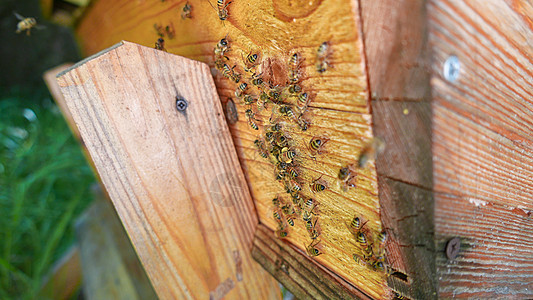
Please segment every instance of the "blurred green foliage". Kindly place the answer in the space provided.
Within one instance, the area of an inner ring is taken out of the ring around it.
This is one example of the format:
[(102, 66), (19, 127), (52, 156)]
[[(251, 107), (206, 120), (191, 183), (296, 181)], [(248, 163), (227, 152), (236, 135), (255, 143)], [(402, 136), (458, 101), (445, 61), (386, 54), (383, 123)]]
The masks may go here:
[(53, 102), (45, 86), (35, 89), (12, 88), (0, 93), (0, 299), (33, 299), (40, 288), (42, 278), (53, 264), (74, 241), (73, 224), (74, 218), (88, 205), (91, 200), (89, 188), (95, 179), (77, 143), (74, 139), (57, 107)]

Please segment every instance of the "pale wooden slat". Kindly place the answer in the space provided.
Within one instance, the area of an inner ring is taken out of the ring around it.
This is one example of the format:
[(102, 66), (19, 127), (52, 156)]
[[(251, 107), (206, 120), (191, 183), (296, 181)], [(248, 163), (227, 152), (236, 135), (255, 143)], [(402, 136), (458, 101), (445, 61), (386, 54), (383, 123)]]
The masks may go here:
[[(123, 42), (78, 65), (58, 78), (60, 86), (104, 184), (159, 297), (163, 299), (178, 298), (259, 298), (279, 298), (279, 288), (262, 268), (253, 261), (249, 253), (257, 220), (221, 109), (207, 65), (127, 42)], [(184, 97), (190, 103), (185, 113), (176, 111), (176, 96)], [(234, 259), (234, 252), (241, 256), (240, 272)]]

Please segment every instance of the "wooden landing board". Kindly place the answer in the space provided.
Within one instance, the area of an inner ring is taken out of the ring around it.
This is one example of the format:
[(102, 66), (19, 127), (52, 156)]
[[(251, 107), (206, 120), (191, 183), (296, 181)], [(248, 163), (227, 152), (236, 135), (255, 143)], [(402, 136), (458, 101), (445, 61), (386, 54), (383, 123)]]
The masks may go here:
[[(434, 166), (436, 263), (440, 297), (532, 299), (533, 295), (533, 197), (533, 25), (532, 21), (533, 5), (531, 1), (433, 1), (428, 1), (429, 39), (433, 54), (431, 87), (433, 95), (433, 158)], [(455, 81), (449, 81), (443, 74), (444, 64), (450, 55), (455, 55), (460, 62), (459, 75)], [(448, 260), (444, 254), (445, 243), (453, 237), (461, 238), (461, 249), (456, 260)]]
[[(214, 48), (222, 38), (227, 37), (231, 50), (224, 54), (229, 58), (223, 62), (242, 76), (242, 81), (251, 85), (252, 72), (261, 73), (265, 82), (282, 87), (287, 87), (290, 55), (296, 53), (300, 56), (299, 84), (310, 96), (310, 104), (305, 116), (310, 122), (309, 130), (304, 131), (287, 117), (278, 120), (297, 155), (295, 161), (301, 174), (299, 180), (304, 198), (312, 198), (320, 204), (319, 223), (322, 255), (312, 258), (371, 297), (382, 298), (390, 295), (385, 274), (354, 261), (353, 255), (362, 251), (346, 226), (356, 215), (369, 222), (365, 226), (374, 236), (382, 230), (375, 169), (373, 161), (365, 170), (357, 170), (356, 187), (344, 192), (337, 178), (340, 168), (356, 162), (365, 143), (373, 137), (371, 128), (372, 120), (368, 100), (368, 88), (363, 55), (358, 1), (344, 0), (290, 1), (234, 1), (226, 7), (230, 16), (223, 23), (217, 16), (214, 1), (196, 0), (187, 2), (192, 6), (191, 19), (181, 19), (181, 13), (186, 1), (167, 1), (162, 2), (108, 1), (96, 1), (77, 29), (83, 50), (91, 54), (122, 39), (126, 39), (152, 47), (159, 37), (157, 27), (165, 40), (165, 48), (169, 52), (205, 62), (211, 66), (218, 92), (225, 105), (231, 96), (237, 107), (238, 121), (230, 127), (240, 160), (261, 222), (274, 231), (278, 226), (273, 216), (272, 199), (278, 195), (286, 201), (290, 201), (283, 184), (275, 180), (276, 174), (272, 162), (260, 156), (254, 141), (265, 137), (271, 115), (277, 116), (278, 105), (270, 105), (265, 109), (245, 105), (234, 95), (238, 85), (225, 77), (215, 66)], [(301, 217), (297, 217), (286, 240), (305, 253), (305, 248), (312, 242)], [(329, 44), (328, 59), (331, 67), (321, 74), (317, 70), (317, 49), (324, 41)], [(321, 154), (311, 158), (308, 142), (315, 137), (329, 139)], [(246, 56), (255, 53), (259, 55), (257, 68), (249, 73), (244, 70)], [(309, 185), (319, 177), (326, 182), (327, 190), (320, 193), (311, 193)], [(259, 130), (252, 130), (245, 115), (247, 109), (253, 109)], [(258, 98), (260, 90), (255, 87), (249, 87), (245, 93)], [(294, 98), (285, 100), (295, 107)]]
[[(237, 158), (208, 67), (201, 63), (127, 42), (123, 42), (80, 63), (57, 77), (66, 101), (105, 186), (156, 291), (161, 299), (189, 298), (206, 299), (278, 298), (280, 294), (278, 285), (250, 256), (253, 235), (257, 221), (253, 205)], [(185, 111), (176, 110), (177, 97), (183, 98), (189, 104)]]

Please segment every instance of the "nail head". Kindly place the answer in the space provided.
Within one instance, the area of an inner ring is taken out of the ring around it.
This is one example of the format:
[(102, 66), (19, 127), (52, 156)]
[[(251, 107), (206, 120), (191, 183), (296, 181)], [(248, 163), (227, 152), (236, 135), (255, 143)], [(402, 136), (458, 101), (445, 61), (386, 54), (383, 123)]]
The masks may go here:
[(176, 106), (177, 110), (182, 112), (186, 110), (188, 106), (188, 104), (186, 100), (180, 97), (176, 97)]
[(450, 81), (451, 82), (455, 82), (459, 76), (460, 70), (460, 62), (457, 56), (453, 55), (452, 55), (447, 58), (447, 59), (444, 64), (443, 69), (443, 74), (446, 80)]
[(459, 253), (460, 249), (461, 243), (460, 239), (457, 237), (455, 237), (453, 238), (447, 242), (446, 249), (446, 254), (447, 258), (451, 260), (456, 258)]

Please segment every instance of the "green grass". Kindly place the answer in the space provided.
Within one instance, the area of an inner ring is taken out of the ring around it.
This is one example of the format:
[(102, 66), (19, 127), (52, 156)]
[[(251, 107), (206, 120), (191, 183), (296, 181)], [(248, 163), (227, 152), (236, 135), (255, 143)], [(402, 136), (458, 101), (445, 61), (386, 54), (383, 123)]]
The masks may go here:
[(42, 279), (51, 266), (74, 241), (73, 222), (92, 199), (88, 188), (95, 180), (77, 143), (72, 136), (58, 109), (51, 99), (45, 86), (33, 91), (14, 88), (0, 93), (0, 299), (34, 299), (40, 287)]

